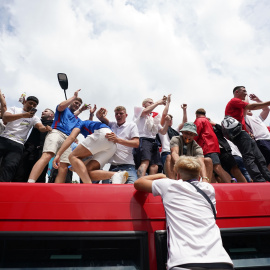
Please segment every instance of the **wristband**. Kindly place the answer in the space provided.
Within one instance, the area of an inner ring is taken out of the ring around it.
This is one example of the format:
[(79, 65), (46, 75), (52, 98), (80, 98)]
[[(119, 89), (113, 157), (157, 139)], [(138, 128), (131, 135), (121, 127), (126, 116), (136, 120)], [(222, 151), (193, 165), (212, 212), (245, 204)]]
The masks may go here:
[(202, 179), (206, 179), (208, 182), (209, 184), (210, 180), (208, 177), (202, 177)]

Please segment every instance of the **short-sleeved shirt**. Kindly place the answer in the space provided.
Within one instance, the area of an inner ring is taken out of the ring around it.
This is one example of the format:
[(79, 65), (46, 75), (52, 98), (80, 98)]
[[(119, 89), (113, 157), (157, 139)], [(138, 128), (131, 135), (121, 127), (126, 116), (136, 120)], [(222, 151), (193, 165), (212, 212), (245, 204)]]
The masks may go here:
[(216, 135), (211, 124), (207, 118), (205, 117), (200, 117), (195, 120), (194, 124), (197, 126), (197, 130), (198, 136), (197, 136), (193, 139), (202, 147), (204, 156), (205, 155), (211, 153), (220, 153), (219, 143)]
[(234, 118), (239, 121), (242, 125), (242, 128), (247, 131), (244, 116), (244, 110), (248, 103), (238, 98), (232, 98), (228, 103), (225, 109), (225, 116), (230, 116)]
[[(14, 141), (21, 144), (24, 144), (27, 138), (30, 129), (38, 123), (41, 123), (41, 121), (38, 117), (34, 115), (32, 118), (21, 118), (7, 123), (4, 131), (2, 132), (0, 136)], [(8, 112), (12, 114), (20, 114), (25, 113), (27, 112), (22, 109), (23, 108), (11, 107), (5, 112)]]
[(270, 140), (270, 135), (269, 131), (267, 127), (264, 123), (262, 119), (258, 116), (251, 115), (253, 116), (246, 115), (245, 118), (246, 126), (248, 131), (252, 132), (256, 141), (259, 140)]
[(55, 116), (54, 121), (51, 127), (60, 131), (69, 136), (74, 128), (76, 127), (79, 128), (81, 120), (76, 116), (73, 114), (69, 108), (67, 108), (63, 111), (58, 111), (58, 105), (56, 108)]
[(101, 122), (97, 121), (85, 120), (87, 121), (81, 121), (80, 124), (79, 129), (80, 127), (80, 132), (84, 137), (88, 137), (86, 136), (93, 134), (95, 130), (98, 130), (102, 128), (109, 128), (110, 130), (110, 127), (105, 124)]
[[(134, 138), (139, 138), (139, 134), (137, 126), (135, 123), (128, 123), (126, 122), (120, 126), (118, 126), (116, 122), (109, 122), (109, 126), (116, 135), (118, 137), (125, 140), (130, 140)], [(129, 147), (116, 143), (117, 149), (114, 155), (109, 161), (112, 165), (129, 164), (134, 165), (134, 161), (132, 152), (133, 148)]]
[[(193, 140), (193, 141), (187, 144), (187, 154), (185, 155), (189, 156), (200, 157), (204, 157), (202, 148)], [(183, 150), (184, 143), (182, 135), (178, 135), (180, 136), (175, 136), (171, 139), (170, 144), (170, 148), (177, 147), (179, 147), (179, 156), (184, 155)]]
[[(152, 192), (154, 196), (161, 196), (166, 213), (166, 217), (168, 250), (168, 259), (167, 263), (168, 269), (178, 265), (193, 263), (227, 263), (232, 264), (232, 262), (222, 245), (220, 231), (215, 221), (212, 209), (208, 201), (190, 184), (181, 180), (173, 180), (165, 178), (153, 181), (152, 186)], [(215, 197), (215, 191), (212, 185), (205, 182), (194, 181), (193, 184), (197, 186), (206, 193), (214, 205), (216, 204)]]
[(134, 110), (134, 115), (133, 120), (137, 125), (140, 137), (143, 137), (155, 139), (156, 137), (156, 135), (162, 127), (160, 124), (160, 116), (158, 113), (152, 112), (148, 115), (142, 117), (141, 115), (143, 111), (146, 108), (142, 107), (135, 107)]

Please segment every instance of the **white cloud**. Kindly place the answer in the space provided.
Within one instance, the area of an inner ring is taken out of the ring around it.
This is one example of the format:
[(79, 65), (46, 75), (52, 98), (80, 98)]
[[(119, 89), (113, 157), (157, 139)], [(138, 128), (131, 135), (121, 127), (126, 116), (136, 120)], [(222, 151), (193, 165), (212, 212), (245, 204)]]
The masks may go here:
[[(194, 120), (194, 113), (197, 108), (204, 107), (210, 117), (221, 122), (226, 104), (232, 96), (233, 86), (244, 84), (250, 92), (254, 92), (265, 101), (270, 99), (266, 90), (269, 71), (269, 41), (269, 30), (267, 17), (269, 6), (268, 1), (259, 1), (256, 5), (252, 5), (253, 1), (234, 0), (224, 1), (209, 0), (201, 1), (131, 1), (117, 0), (113, 1), (97, 0), (88, 1), (44, 0), (18, 0), (3, 2), (0, 7), (1, 20), (0, 43), (0, 61), (1, 87), (7, 98), (8, 105), (20, 105), (16, 102), (23, 91), (40, 98), (39, 112), (48, 107), (53, 108), (64, 99), (64, 95), (58, 84), (56, 74), (60, 72), (67, 73), (69, 80), (69, 87), (67, 91), (69, 98), (77, 88), (82, 88), (81, 95), (85, 102), (108, 108), (110, 118), (113, 118), (113, 108), (118, 105), (126, 105), (131, 121), (134, 106), (138, 106), (145, 97), (152, 97), (156, 100), (167, 94), (172, 93), (171, 113), (175, 116), (174, 121), (176, 126), (182, 119), (180, 104), (187, 101), (189, 120)], [(156, 109), (161, 112), (162, 108)], [(85, 112), (84, 117), (88, 116)]]

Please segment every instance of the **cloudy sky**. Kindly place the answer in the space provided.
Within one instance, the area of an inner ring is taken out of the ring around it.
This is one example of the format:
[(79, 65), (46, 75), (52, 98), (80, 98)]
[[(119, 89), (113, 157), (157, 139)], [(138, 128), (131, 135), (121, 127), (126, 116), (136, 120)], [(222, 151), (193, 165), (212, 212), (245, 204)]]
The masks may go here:
[[(126, 107), (129, 115), (128, 120), (132, 120), (134, 106), (140, 106), (143, 99), (149, 97), (158, 100), (164, 95), (172, 94), (170, 113), (174, 115), (174, 127), (181, 123), (182, 115), (180, 107), (182, 103), (188, 103), (188, 120), (193, 122), (195, 110), (201, 107), (205, 108), (208, 116), (218, 123), (223, 119), (225, 105), (232, 97), (232, 89), (237, 85), (245, 85), (249, 93), (255, 93), (263, 100), (270, 100), (269, 82), (270, 66), (270, 23), (269, 19), (270, 9), (270, 1), (264, 0), (119, 0), (0, 0), (0, 87), (5, 95), (9, 106), (20, 106), (18, 100), (22, 92), (37, 96), (40, 100), (37, 116), (47, 107), (54, 109), (64, 98), (64, 93), (58, 84), (57, 73), (66, 73), (69, 80), (68, 97), (72, 96), (75, 90), (82, 88), (80, 95), (84, 102), (106, 107), (109, 111), (109, 118), (114, 119), (113, 110), (115, 106), (122, 105)], [(88, 113), (84, 112), (81, 118), (86, 120)], [(162, 112), (163, 107), (159, 106), (156, 111)], [(269, 116), (266, 123), (270, 122)]]

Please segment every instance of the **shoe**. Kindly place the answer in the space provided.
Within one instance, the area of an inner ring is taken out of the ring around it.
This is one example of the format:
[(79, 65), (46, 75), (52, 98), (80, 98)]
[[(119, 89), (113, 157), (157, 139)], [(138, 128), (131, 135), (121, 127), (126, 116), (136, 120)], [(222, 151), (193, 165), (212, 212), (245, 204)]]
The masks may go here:
[(129, 175), (127, 171), (119, 171), (117, 172), (112, 176), (110, 180), (111, 180), (112, 184), (124, 184), (126, 182)]
[(231, 181), (231, 183), (237, 183), (237, 180), (234, 178), (232, 178)]

